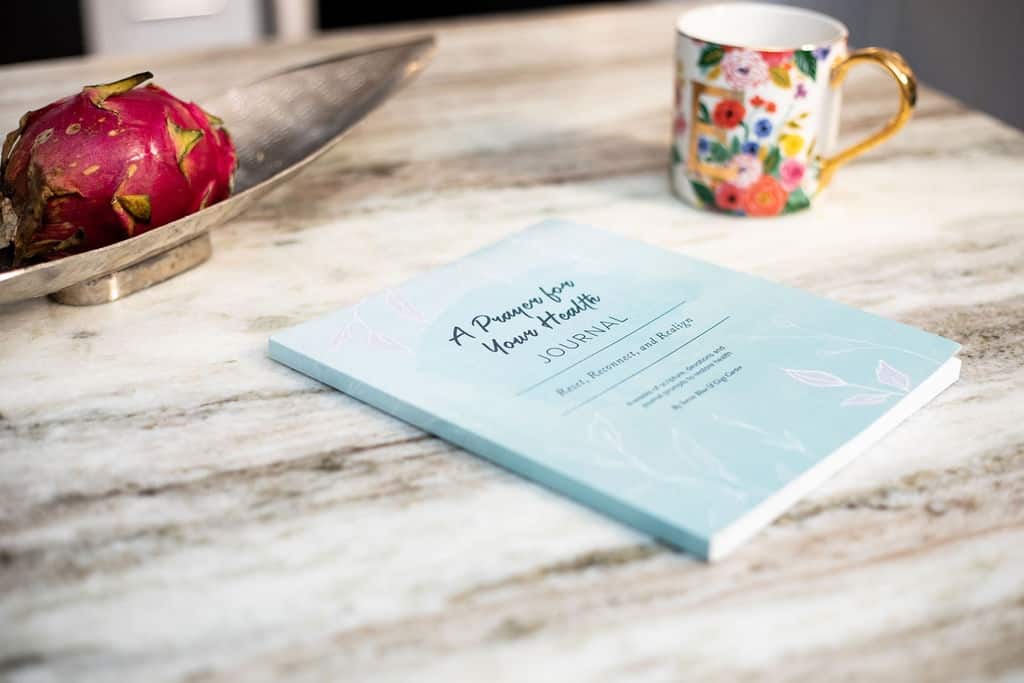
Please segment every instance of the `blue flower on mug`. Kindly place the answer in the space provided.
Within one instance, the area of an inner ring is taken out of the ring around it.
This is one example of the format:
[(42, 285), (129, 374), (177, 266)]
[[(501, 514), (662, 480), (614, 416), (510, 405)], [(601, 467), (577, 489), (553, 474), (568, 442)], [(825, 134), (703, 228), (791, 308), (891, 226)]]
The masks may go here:
[(755, 155), (758, 153), (760, 146), (758, 142), (754, 141), (749, 141), (744, 143), (741, 147), (742, 153)]
[(698, 147), (697, 147), (699, 154), (703, 155), (708, 153), (710, 149), (710, 142), (707, 137), (701, 136), (698, 141)]
[(771, 121), (765, 118), (761, 118), (755, 123), (754, 130), (758, 137), (766, 137), (771, 134), (773, 127)]
[(820, 47), (814, 50), (813, 53), (814, 57), (819, 61), (825, 60), (830, 52), (830, 47), (826, 46), (824, 47)]

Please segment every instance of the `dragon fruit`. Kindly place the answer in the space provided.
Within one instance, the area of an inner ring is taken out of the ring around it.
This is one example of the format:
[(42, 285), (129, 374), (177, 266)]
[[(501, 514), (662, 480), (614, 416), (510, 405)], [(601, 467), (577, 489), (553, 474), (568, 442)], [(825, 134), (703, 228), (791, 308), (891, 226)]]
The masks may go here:
[(147, 71), (108, 84), (85, 86), (81, 92), (23, 115), (18, 128), (6, 136), (0, 157), (0, 247), (7, 252), (5, 260), (12, 266), (52, 259), (101, 247), (153, 229), (224, 199), (230, 194), (237, 160), (233, 144), (221, 121), (193, 103), (185, 102), (153, 84), (137, 88), (153, 75)]

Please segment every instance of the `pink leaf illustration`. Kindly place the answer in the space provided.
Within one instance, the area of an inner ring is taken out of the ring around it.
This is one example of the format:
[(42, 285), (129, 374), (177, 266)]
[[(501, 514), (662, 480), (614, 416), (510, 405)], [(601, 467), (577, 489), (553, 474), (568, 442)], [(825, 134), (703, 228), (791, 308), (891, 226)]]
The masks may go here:
[(404, 318), (419, 323), (425, 323), (424, 315), (394, 290), (388, 290), (385, 295), (385, 302)]
[(407, 350), (407, 348), (400, 342), (386, 335), (373, 331), (369, 332), (368, 342), (371, 346), (375, 346), (381, 348), (399, 350)]
[(889, 399), (889, 394), (882, 394), (862, 393), (850, 396), (841, 402), (841, 406), (858, 406), (877, 405), (885, 402)]
[(790, 369), (783, 369), (791, 378), (797, 381), (810, 386), (825, 388), (828, 387), (841, 387), (847, 384), (843, 379), (830, 373), (816, 370)]
[(352, 335), (352, 323), (347, 323), (340, 328), (332, 343), (334, 346), (349, 341)]
[(878, 381), (885, 385), (897, 388), (903, 391), (909, 390), (911, 383), (909, 376), (893, 367), (883, 360), (879, 360), (875, 373)]

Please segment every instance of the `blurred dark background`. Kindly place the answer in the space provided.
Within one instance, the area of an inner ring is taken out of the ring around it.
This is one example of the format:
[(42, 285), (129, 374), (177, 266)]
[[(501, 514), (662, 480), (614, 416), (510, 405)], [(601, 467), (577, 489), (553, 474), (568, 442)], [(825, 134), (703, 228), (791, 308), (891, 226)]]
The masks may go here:
[[(474, 15), (583, 4), (582, 0), (437, 0), (427, 3), (359, 3), (324, 0), (32, 0), (13, 0), (5, 4), (4, 40), (0, 42), (0, 63), (13, 63), (85, 54), (138, 53), (150, 50), (183, 50), (222, 45), (249, 44), (272, 37), (289, 40), (307, 39), (318, 31), (418, 19)], [(841, 19), (851, 30), (853, 46), (877, 45), (901, 51), (921, 79), (1017, 127), (1024, 128), (1024, 91), (1018, 83), (1019, 68), (1024, 61), (1024, 0), (767, 0), (817, 9)]]

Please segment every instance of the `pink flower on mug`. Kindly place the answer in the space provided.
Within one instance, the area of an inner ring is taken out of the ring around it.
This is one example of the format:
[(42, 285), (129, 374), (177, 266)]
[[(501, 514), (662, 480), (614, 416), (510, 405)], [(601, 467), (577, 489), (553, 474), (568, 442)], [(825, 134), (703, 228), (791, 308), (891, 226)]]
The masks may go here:
[(680, 136), (684, 134), (687, 128), (687, 124), (686, 120), (682, 114), (681, 114), (676, 117), (674, 124), (675, 135)]
[(762, 162), (756, 155), (752, 154), (741, 153), (734, 156), (728, 167), (735, 172), (731, 182), (737, 187), (742, 188), (746, 188), (753, 184), (762, 175)]
[(727, 211), (736, 211), (740, 210), (743, 198), (743, 190), (731, 183), (726, 182), (719, 185), (715, 192), (715, 203), (718, 208)]
[(784, 189), (790, 192), (800, 186), (805, 174), (805, 165), (796, 159), (785, 159), (779, 167), (779, 171), (780, 183)]
[(721, 66), (725, 79), (730, 86), (741, 90), (757, 86), (766, 81), (768, 77), (768, 65), (759, 53), (748, 50), (736, 50), (726, 53), (721, 62)]

